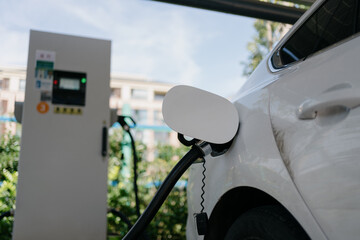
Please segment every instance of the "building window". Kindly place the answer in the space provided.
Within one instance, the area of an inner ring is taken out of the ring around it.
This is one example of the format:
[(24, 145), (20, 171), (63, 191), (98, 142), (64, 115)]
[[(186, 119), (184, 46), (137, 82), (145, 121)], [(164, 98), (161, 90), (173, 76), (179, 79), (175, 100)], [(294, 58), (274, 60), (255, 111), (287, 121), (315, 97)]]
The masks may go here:
[(147, 90), (143, 89), (132, 89), (131, 92), (131, 97), (134, 99), (147, 99), (148, 94)]
[(19, 90), (21, 91), (25, 91), (26, 81), (24, 79), (20, 79), (19, 84)]
[(165, 125), (163, 118), (162, 112), (157, 110), (155, 110), (154, 113), (154, 125)]
[(157, 144), (165, 144), (169, 142), (170, 134), (169, 132), (157, 131), (155, 131), (154, 134), (154, 139)]
[(136, 109), (138, 110), (133, 110), (133, 112), (132, 116), (136, 122), (136, 123), (140, 125), (144, 125), (148, 123), (147, 118), (147, 110), (142, 110)]
[(161, 92), (155, 91), (154, 96), (154, 100), (158, 101), (162, 101), (164, 98), (166, 94), (166, 92)]
[(121, 98), (121, 88), (112, 88), (111, 91), (111, 97)]
[(9, 84), (10, 80), (9, 78), (5, 78), (1, 80), (0, 81), (0, 89), (4, 90), (8, 90), (9, 88)]
[(1, 103), (1, 114), (6, 114), (8, 111), (8, 100), (2, 100)]
[(145, 140), (144, 131), (138, 130), (136, 130), (134, 131), (135, 135), (135, 139), (143, 143), (145, 142)]

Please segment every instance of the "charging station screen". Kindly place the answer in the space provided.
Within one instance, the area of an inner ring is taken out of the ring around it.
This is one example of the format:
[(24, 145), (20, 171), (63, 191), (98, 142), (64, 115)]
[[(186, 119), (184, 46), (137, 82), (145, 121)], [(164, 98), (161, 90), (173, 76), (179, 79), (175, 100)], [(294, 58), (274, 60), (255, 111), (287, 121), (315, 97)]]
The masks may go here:
[(59, 70), (53, 70), (53, 76), (52, 103), (55, 104), (69, 105), (80, 106), (85, 106), (85, 96), (86, 91), (87, 77), (86, 73), (80, 72), (74, 72)]
[(61, 89), (70, 90), (80, 90), (80, 79), (70, 78), (60, 78), (59, 84), (59, 88)]

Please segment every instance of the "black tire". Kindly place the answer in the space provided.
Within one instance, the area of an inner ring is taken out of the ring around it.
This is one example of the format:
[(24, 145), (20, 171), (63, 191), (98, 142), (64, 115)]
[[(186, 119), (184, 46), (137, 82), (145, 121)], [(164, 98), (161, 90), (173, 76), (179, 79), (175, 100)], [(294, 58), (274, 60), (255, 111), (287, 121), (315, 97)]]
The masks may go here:
[(299, 224), (289, 212), (281, 206), (272, 205), (270, 206), (263, 206), (252, 209), (239, 216), (229, 229), (225, 237), (225, 240), (306, 240), (310, 239), (306, 233)]

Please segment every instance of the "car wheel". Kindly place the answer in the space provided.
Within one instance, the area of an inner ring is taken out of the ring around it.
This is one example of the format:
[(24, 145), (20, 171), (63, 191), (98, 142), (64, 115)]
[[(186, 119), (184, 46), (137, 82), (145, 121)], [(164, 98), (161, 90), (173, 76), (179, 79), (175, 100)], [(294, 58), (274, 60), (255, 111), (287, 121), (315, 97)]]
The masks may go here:
[(291, 214), (281, 206), (273, 205), (269, 206), (263, 206), (252, 209), (239, 216), (229, 229), (225, 237), (225, 240), (301, 240), (310, 239), (303, 229)]

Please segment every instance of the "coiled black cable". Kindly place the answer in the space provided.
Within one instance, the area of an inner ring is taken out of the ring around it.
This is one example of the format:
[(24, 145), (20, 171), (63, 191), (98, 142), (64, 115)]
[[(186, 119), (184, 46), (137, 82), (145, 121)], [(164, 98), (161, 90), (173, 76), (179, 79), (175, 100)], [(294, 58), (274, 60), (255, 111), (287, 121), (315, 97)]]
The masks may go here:
[(205, 158), (203, 158), (203, 167), (202, 176), (203, 174), (202, 182), (202, 186), (201, 188), (202, 192), (200, 198), (201, 196), (201, 200), (200, 204), (201, 208), (201, 214), (204, 210), (204, 204), (205, 198), (204, 200), (205, 190), (205, 181), (206, 177), (205, 172), (206, 172), (205, 161), (206, 163)]

